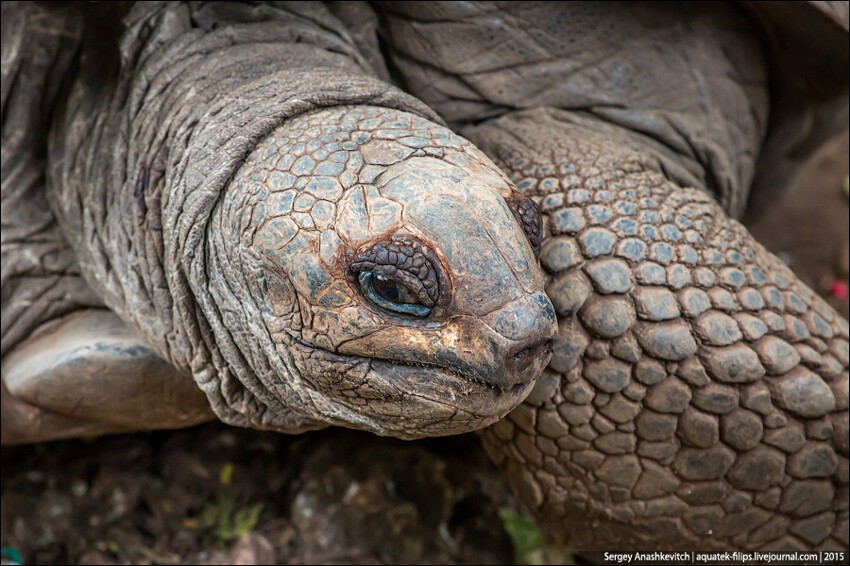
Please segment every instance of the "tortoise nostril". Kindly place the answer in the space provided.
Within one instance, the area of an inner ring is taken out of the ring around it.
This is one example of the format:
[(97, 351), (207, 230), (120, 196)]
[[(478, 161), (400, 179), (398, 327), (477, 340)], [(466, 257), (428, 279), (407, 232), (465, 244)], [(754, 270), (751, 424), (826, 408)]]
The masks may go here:
[(507, 368), (512, 377), (513, 383), (526, 383), (536, 377), (536, 373), (531, 371), (539, 366), (538, 362), (543, 358), (547, 357), (552, 350), (553, 341), (550, 339), (546, 339), (525, 347), (521, 347), (508, 354), (507, 364)]

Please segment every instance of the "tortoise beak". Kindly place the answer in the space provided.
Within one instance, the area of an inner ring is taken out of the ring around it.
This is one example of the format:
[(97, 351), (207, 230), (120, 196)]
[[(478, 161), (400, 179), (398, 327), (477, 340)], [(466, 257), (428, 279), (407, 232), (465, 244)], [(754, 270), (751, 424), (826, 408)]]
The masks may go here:
[(424, 328), (405, 326), (392, 326), (364, 337), (346, 342), (340, 346), (340, 354), (369, 355), (398, 365), (413, 366), (436, 366), (475, 382), (505, 391), (521, 388), (533, 383), (551, 358), (552, 341), (557, 331), (556, 316), (549, 299), (542, 293), (534, 293), (513, 301), (483, 318), (467, 315), (454, 316), (444, 324), (434, 328)]

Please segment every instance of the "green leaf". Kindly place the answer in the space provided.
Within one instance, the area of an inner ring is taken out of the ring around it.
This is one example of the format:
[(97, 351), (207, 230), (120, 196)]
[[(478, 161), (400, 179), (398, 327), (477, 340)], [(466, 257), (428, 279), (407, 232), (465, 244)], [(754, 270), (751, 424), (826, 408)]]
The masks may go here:
[(233, 479), (234, 467), (231, 462), (226, 462), (222, 467), (219, 474), (219, 481), (221, 485), (230, 485)]
[(241, 509), (234, 513), (234, 509), (232, 500), (222, 499), (226, 506), (222, 506), (218, 519), (218, 524), (215, 533), (220, 545), (224, 546), (237, 540), (254, 529), (258, 523), (260, 515), (263, 509), (263, 503), (258, 503), (252, 506)]
[(538, 562), (543, 555), (544, 539), (535, 520), (527, 515), (519, 514), (509, 507), (501, 507), (498, 513), (504, 528), (511, 539), (514, 549), (515, 561), (526, 564)]

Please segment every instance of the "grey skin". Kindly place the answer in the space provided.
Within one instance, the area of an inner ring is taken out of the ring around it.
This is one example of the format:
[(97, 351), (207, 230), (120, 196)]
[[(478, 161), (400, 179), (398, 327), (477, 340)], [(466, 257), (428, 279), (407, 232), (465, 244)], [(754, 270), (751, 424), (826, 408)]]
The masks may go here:
[[(821, 20), (823, 32), (806, 47), (826, 64), (799, 74), (820, 88), (817, 98), (802, 85), (772, 90), (769, 81), (793, 68), (794, 20), (754, 6), (688, 5), (671, 12), (664, 5), (420, 3), (362, 5), (344, 2), (332, 5), (143, 4), (122, 8), (3, 4), (3, 443), (18, 443), (89, 434), (185, 426), (215, 417), (231, 424), (292, 433), (336, 424), (409, 439), (481, 429), (484, 445), (521, 497), (572, 548), (842, 549), (848, 546), (848, 324), (734, 221), (747, 202), (778, 188), (775, 171), (787, 171), (819, 141), (803, 124), (839, 122), (846, 113), (846, 5), (793, 8)], [(387, 84), (391, 77), (419, 99)], [(382, 50), (369, 30), (380, 30)]]

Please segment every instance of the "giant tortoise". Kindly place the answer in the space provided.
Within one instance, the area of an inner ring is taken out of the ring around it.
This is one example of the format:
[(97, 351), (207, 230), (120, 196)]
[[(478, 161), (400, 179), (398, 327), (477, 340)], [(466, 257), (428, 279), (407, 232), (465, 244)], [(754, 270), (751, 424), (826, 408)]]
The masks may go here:
[(848, 324), (736, 221), (746, 206), (768, 205), (808, 156), (847, 117), (847, 3), (488, 3), (2, 3), (2, 438), (4, 444), (189, 425), (216, 418), (233, 425), (292, 433), (337, 425), (408, 439), (480, 430), (486, 449), (527, 505), (573, 549), (848, 548)]

